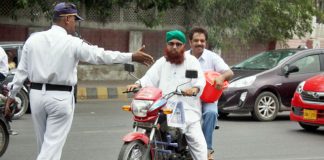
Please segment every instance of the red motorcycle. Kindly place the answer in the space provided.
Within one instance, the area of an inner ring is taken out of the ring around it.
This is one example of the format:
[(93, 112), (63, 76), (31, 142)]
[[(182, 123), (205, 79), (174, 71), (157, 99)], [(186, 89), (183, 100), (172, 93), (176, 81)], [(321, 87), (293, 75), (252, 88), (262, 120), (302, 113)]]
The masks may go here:
[[(151, 87), (145, 87), (138, 90), (130, 91), (136, 93), (130, 106), (128, 105), (122, 107), (123, 111), (129, 111), (133, 113), (133, 132), (126, 134), (123, 139), (124, 143), (119, 154), (118, 160), (161, 160), (165, 159), (184, 160), (188, 160), (192, 159), (184, 134), (182, 132), (181, 128), (177, 127), (171, 127), (167, 124), (174, 119), (172, 118), (179, 118), (175, 121), (182, 122), (179, 124), (184, 124), (184, 119), (181, 119), (182, 114), (184, 114), (180, 107), (174, 103), (169, 103), (170, 98), (175, 95), (182, 95), (182, 92), (177, 89), (169, 94), (162, 96), (162, 89)], [(186, 73), (186, 78), (197, 78), (197, 71), (187, 70)], [(131, 73), (135, 69), (127, 63), (124, 68), (134, 77)]]

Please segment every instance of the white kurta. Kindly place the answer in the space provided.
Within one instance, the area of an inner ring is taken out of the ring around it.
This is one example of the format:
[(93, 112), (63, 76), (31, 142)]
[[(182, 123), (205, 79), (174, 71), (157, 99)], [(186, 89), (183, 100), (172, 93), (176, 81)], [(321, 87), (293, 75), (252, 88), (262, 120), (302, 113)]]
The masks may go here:
[(185, 114), (185, 122), (184, 133), (194, 160), (207, 160), (207, 145), (201, 128), (200, 121), (202, 116), (201, 109), (200, 95), (205, 85), (205, 80), (198, 61), (196, 58), (189, 54), (185, 54), (185, 59), (183, 63), (179, 65), (172, 64), (166, 61), (167, 60), (163, 57), (158, 60), (137, 83), (140, 83), (142, 87), (151, 86), (157, 87), (161, 89), (164, 95), (176, 90), (177, 86), (186, 82), (190, 81), (185, 75), (186, 70), (194, 70), (198, 71), (198, 78), (191, 80), (191, 82), (186, 84), (178, 88), (181, 90), (188, 89), (194, 87), (198, 87), (200, 90), (199, 94), (195, 97), (175, 96), (170, 100), (181, 101), (183, 105)]
[(194, 87), (198, 87), (200, 90), (199, 94), (195, 97), (181, 96), (174, 96), (173, 98), (183, 102), (185, 113), (186, 123), (191, 124), (189, 123), (200, 121), (201, 117), (201, 109), (200, 96), (203, 89), (205, 85), (205, 80), (203, 74), (201, 70), (200, 65), (196, 58), (190, 55), (185, 55), (185, 59), (183, 64), (178, 65), (172, 64), (166, 61), (167, 60), (163, 57), (156, 61), (156, 62), (147, 72), (140, 80), (141, 85), (142, 87), (149, 86), (153, 86), (162, 89), (163, 94), (167, 94), (173, 91), (175, 91), (177, 86), (186, 82), (190, 81), (190, 79), (186, 78), (185, 75), (186, 70), (198, 70), (198, 78), (192, 79), (190, 83), (183, 85), (178, 88), (182, 90), (187, 89)]

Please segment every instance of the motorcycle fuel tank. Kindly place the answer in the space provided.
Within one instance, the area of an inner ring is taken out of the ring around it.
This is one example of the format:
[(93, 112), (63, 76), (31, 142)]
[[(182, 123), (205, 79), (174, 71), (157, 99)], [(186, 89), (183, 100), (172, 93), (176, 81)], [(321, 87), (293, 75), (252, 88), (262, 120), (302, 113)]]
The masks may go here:
[(154, 101), (160, 98), (161, 96), (162, 98), (162, 90), (158, 88), (152, 87), (145, 87), (141, 89), (140, 90), (135, 96), (134, 99), (139, 100), (150, 100)]

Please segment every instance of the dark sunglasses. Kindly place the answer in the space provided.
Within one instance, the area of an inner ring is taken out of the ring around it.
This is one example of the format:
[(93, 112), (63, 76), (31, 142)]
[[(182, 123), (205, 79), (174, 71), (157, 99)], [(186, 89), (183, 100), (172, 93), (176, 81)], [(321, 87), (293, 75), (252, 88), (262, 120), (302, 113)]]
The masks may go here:
[(167, 43), (168, 45), (173, 47), (175, 44), (177, 48), (182, 46), (184, 44), (177, 42), (169, 42)]

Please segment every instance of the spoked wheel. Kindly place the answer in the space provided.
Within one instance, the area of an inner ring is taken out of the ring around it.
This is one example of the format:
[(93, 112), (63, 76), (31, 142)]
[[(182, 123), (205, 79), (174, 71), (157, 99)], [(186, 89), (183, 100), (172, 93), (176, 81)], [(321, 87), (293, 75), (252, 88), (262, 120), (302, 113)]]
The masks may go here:
[(269, 92), (262, 92), (257, 98), (255, 102), (254, 111), (253, 109), (252, 114), (253, 118), (259, 121), (271, 121), (275, 119), (279, 110), (279, 103), (278, 99), (273, 93)]
[[(142, 142), (138, 140), (135, 141), (124, 143), (119, 154), (118, 160), (142, 160), (145, 158), (143, 158), (147, 148), (147, 146)], [(150, 158), (151, 157), (147, 157), (148, 159), (146, 160), (150, 160)]]
[(3, 124), (0, 120), (0, 157), (4, 154), (8, 146), (9, 142), (9, 134), (7, 129), (5, 125), (6, 124)]

